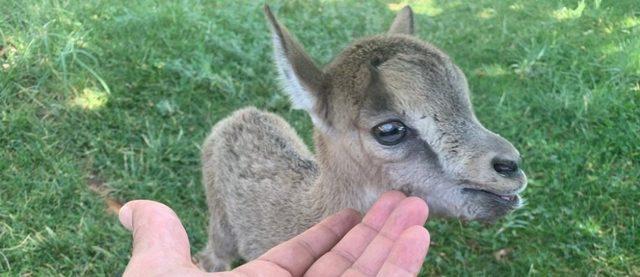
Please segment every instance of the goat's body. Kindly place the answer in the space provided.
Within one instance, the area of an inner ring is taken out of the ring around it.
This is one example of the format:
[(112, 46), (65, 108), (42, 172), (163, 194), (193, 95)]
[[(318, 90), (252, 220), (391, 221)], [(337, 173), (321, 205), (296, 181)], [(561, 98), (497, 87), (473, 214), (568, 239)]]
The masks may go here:
[(318, 169), (311, 153), (289, 125), (281, 118), (273, 114), (259, 111), (254, 108), (247, 108), (238, 111), (216, 124), (205, 141), (202, 152), (203, 174), (203, 181), (210, 213), (209, 227), (210, 241), (200, 258), (203, 266), (210, 270), (220, 270), (227, 269), (230, 262), (237, 258), (253, 259), (275, 245), (299, 233), (317, 222), (324, 215), (313, 210), (307, 196), (318, 174)]

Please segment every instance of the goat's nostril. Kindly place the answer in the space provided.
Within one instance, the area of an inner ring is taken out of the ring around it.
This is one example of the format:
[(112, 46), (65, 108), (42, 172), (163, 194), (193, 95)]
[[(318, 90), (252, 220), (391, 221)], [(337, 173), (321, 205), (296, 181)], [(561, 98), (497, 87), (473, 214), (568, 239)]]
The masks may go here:
[(493, 165), (494, 170), (500, 174), (506, 176), (511, 176), (518, 172), (518, 166), (517, 162), (510, 160), (497, 159), (493, 159), (492, 163)]

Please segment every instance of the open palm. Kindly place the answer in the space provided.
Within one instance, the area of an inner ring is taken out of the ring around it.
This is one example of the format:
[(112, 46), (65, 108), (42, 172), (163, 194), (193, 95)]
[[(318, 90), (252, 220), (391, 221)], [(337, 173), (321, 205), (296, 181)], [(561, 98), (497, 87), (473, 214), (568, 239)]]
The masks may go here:
[(427, 217), (427, 207), (423, 200), (413, 197), (405, 197), (402, 193), (393, 191), (383, 194), (362, 219), (358, 212), (349, 209), (336, 213), (299, 235), (273, 248), (255, 260), (249, 262), (229, 272), (206, 273), (197, 268), (192, 262), (187, 234), (176, 215), (169, 207), (157, 202), (145, 200), (130, 201), (120, 210), (120, 220), (125, 227), (133, 232), (133, 247), (132, 256), (125, 272), (125, 276), (151, 275), (181, 275), (246, 276), (366, 276), (376, 275), (387, 276), (412, 276), (417, 274), (428, 249), (429, 235), (423, 225)]

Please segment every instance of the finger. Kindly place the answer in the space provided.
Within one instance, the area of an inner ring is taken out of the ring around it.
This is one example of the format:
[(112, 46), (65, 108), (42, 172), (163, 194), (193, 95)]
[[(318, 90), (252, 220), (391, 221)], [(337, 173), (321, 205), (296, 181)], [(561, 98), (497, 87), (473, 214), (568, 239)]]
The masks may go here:
[(300, 276), (323, 254), (328, 251), (354, 226), (360, 221), (360, 214), (354, 210), (348, 209), (331, 216), (299, 235), (273, 248), (246, 267), (239, 268), (238, 271), (250, 275), (268, 270), (271, 272), (276, 272), (278, 268), (285, 270), (283, 273), (288, 273), (294, 276)]
[(408, 228), (415, 225), (423, 225), (427, 219), (428, 211), (427, 205), (422, 199), (415, 197), (410, 197), (403, 200), (391, 214), (380, 231), (367, 247), (362, 254), (347, 271), (347, 273), (350, 271), (358, 272), (367, 275), (375, 275), (379, 270), (386, 259), (396, 239)]
[(120, 221), (124, 227), (132, 231), (133, 235), (133, 244), (132, 257), (126, 271), (130, 271), (130, 266), (135, 266), (143, 263), (145, 267), (157, 269), (178, 265), (185, 266), (192, 266), (190, 255), (189, 241), (185, 230), (176, 214), (170, 208), (163, 204), (154, 201), (144, 200), (137, 200), (126, 203), (121, 209), (119, 215)]
[(390, 191), (383, 193), (366, 214), (363, 219), (362, 222), (376, 230), (380, 230), (384, 225), (390, 215), (400, 202), (406, 198), (407, 198), (402, 192), (396, 191)]
[(424, 225), (428, 216), (428, 207), (424, 200), (417, 197), (408, 197), (402, 201), (396, 209), (392, 213), (385, 222), (379, 233), (393, 240), (394, 240), (409, 227), (415, 225)]
[(360, 256), (382, 227), (389, 216), (402, 200), (406, 198), (401, 192), (395, 191), (391, 191), (383, 194), (367, 213), (360, 224), (350, 230), (338, 244), (329, 252), (325, 254), (317, 261), (313, 265), (306, 273), (307, 276), (336, 276), (341, 274), (355, 262), (356, 258)]
[(382, 266), (377, 276), (416, 276), (419, 272), (429, 247), (430, 237), (428, 231), (422, 226), (415, 225), (405, 230), (395, 242), (387, 259)]

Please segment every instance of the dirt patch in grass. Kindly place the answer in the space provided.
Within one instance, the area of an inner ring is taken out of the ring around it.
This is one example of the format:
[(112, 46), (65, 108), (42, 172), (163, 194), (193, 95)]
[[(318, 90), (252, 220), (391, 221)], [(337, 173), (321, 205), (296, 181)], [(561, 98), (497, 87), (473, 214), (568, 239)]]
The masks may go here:
[(119, 211), (123, 205), (123, 202), (111, 196), (112, 190), (107, 183), (94, 174), (90, 174), (86, 179), (86, 182), (89, 189), (99, 195), (103, 200), (106, 206), (105, 211), (110, 214), (118, 215)]

